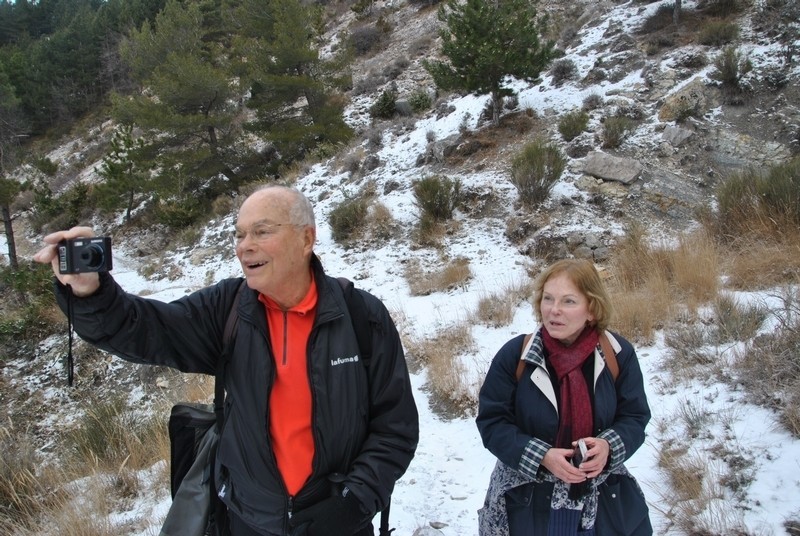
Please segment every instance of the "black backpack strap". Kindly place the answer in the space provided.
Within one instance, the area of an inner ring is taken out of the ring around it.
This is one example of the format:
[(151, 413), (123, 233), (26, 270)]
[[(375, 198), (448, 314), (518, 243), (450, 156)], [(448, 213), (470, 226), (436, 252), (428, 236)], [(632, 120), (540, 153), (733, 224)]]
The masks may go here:
[[(372, 355), (372, 337), (370, 324), (366, 307), (363, 296), (355, 290), (353, 283), (344, 277), (339, 277), (338, 280), (343, 290), (344, 297), (351, 317), (353, 326), (358, 342), (359, 351), (363, 365), (367, 368), (370, 366)], [(390, 497), (386, 506), (381, 512), (381, 517), (379, 531), (379, 536), (389, 536), (395, 529), (389, 529), (389, 516), (391, 501)]]
[(357, 339), (363, 365), (368, 368), (372, 355), (372, 343), (371, 330), (367, 311), (363, 296), (355, 290), (353, 283), (344, 277), (339, 277), (338, 280), (343, 290), (344, 296), (352, 321), (353, 326)]
[[(225, 384), (224, 380), (227, 364), (231, 357), (234, 338), (238, 327), (238, 307), (241, 296), (247, 287), (246, 280), (242, 279), (238, 287), (233, 302), (230, 308), (223, 333), (223, 350), (217, 361), (217, 368), (215, 374), (215, 388), (214, 401), (215, 425), (217, 433), (221, 435), (224, 419)], [(225, 504), (214, 491), (213, 483), (216, 479), (214, 464), (212, 462), (210, 479), (212, 487), (210, 513), (207, 528), (205, 534), (209, 536), (230, 536), (230, 531), (228, 527), (227, 508)], [(216, 458), (216, 445), (211, 456)]]
[(226, 365), (230, 358), (232, 344), (238, 325), (238, 306), (242, 293), (247, 286), (244, 278), (239, 285), (226, 321), (223, 336), (223, 352), (217, 363), (217, 370), (215, 376), (215, 384), (214, 407), (217, 423), (217, 430), (221, 433), (224, 416), (224, 401), (225, 397), (224, 378)]
[(395, 529), (394, 528), (390, 529), (389, 526), (389, 517), (391, 502), (391, 497), (390, 497), (385, 507), (381, 512), (381, 516), (379, 528), (379, 536), (390, 536)]

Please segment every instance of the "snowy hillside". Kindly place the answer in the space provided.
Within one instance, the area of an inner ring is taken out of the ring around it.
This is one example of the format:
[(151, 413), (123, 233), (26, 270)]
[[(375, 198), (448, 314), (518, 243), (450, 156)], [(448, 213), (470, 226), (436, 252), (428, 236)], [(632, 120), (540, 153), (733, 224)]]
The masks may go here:
[[(765, 164), (765, 141), (751, 131), (732, 142), (719, 133), (729, 131), (733, 120), (743, 122), (738, 112), (715, 102), (689, 125), (659, 120), (659, 109), (692, 82), (708, 85), (711, 62), (690, 75), (681, 72), (680, 57), (688, 52), (678, 47), (656, 58), (647, 58), (634, 46), (616, 53), (609, 44), (635, 32), (660, 4), (625, 3), (597, 5), (596, 20), (582, 26), (565, 55), (575, 61), (581, 81), (598, 65), (618, 63), (628, 71), (593, 83), (566, 83), (555, 87), (549, 74), (536, 86), (509, 82), (518, 92), (517, 111), (528, 110), (538, 119), (536, 131), (504, 136), (485, 158), (419, 163), (433, 143), (487, 128), (478, 122), (488, 97), (449, 96), (447, 113), (432, 111), (403, 128), (386, 128), (377, 150), (364, 142), (363, 149), (379, 158), (380, 166), (354, 176), (334, 159), (314, 165), (298, 177), (295, 185), (314, 202), (318, 225), (317, 251), (328, 274), (345, 276), (385, 301), (404, 337), (427, 338), (469, 319), (480, 299), (526, 279), (534, 258), (506, 236), (508, 221), (520, 214), (516, 191), (508, 177), (508, 156), (539, 133), (558, 139), (557, 116), (580, 107), (589, 95), (601, 95), (607, 109), (626, 107), (639, 110), (644, 118), (615, 154), (641, 161), (646, 171), (631, 185), (606, 182), (584, 174), (583, 157), (571, 158), (566, 172), (553, 191), (536, 233), (564, 243), (570, 235), (599, 236), (606, 245), (621, 233), (625, 215), (643, 219), (658, 239), (669, 239), (693, 224), (689, 216), (695, 205), (711, 202), (707, 182), (722, 172), (706, 173), (709, 166), (742, 158)], [(713, 450), (723, 443), (740, 454), (749, 480), (738, 495), (719, 488), (709, 508), (697, 513), (723, 534), (745, 525), (748, 534), (777, 535), (790, 533), (784, 523), (800, 519), (800, 442), (778, 424), (776, 414), (745, 402), (745, 394), (715, 380), (676, 382), (660, 367), (667, 350), (662, 332), (652, 346), (637, 346), (653, 415), (646, 443), (627, 464), (646, 492), (656, 534), (681, 534), (668, 520), (661, 494), (667, 492), (658, 454), (669, 444), (685, 445), (707, 463), (702, 471), (725, 473)], [(412, 374), (421, 420), (421, 437), (417, 455), (393, 494), (391, 518), (397, 535), (476, 536), (477, 516), (495, 459), (482, 445), (472, 416), (448, 418), (432, 410), (425, 369)], [(127, 291), (167, 301), (219, 279), (241, 274), (231, 247), (223, 250), (219, 236), (233, 226), (235, 214), (210, 221), (196, 249), (166, 251), (167, 263), (178, 268), (174, 279), (143, 277), (135, 243), (116, 241), (114, 276)], [(410, 184), (433, 173), (460, 179), (463, 189), (490, 201), (480, 215), (457, 212), (458, 225), (442, 239), (441, 248), (421, 247), (411, 237), (419, 215)], [(369, 183), (401, 230), (391, 239), (343, 247), (332, 239), (327, 215), (347, 196), (354, 196)], [(472, 326), (475, 345), (459, 357), (474, 397), (493, 356), (506, 340), (536, 328), (531, 305), (519, 304), (512, 322), (502, 327)], [(44, 377), (31, 378), (32, 363), (11, 363), (1, 372), (23, 393), (46, 388), (53, 422), (58, 408), (77, 411), (63, 383), (63, 372), (46, 348), (64, 342), (61, 334), (43, 342), (37, 367)], [(403, 275), (412, 260), (429, 269), (458, 257), (468, 259), (472, 277), (460, 287), (423, 296), (413, 296)], [(112, 523), (132, 522), (137, 528), (125, 536), (154, 536), (170, 502), (168, 491), (158, 486), (111, 516)], [(758, 72), (781, 67), (784, 49), (757, 32), (747, 16), (743, 21), (742, 45)], [(370, 96), (355, 97), (348, 116), (358, 130), (371, 126), (364, 111)], [(699, 430), (688, 430), (680, 414), (688, 404), (711, 416)], [(678, 127), (693, 131), (688, 143), (672, 146), (662, 136), (667, 127)], [(772, 292), (740, 294), (740, 298), (759, 302), (775, 311), (780, 307)], [(600, 127), (601, 114), (591, 114), (590, 132), (577, 142), (591, 145)], [(41, 237), (29, 236), (22, 249), (35, 252)], [(131, 404), (143, 404), (149, 399), (139, 390), (129, 396)], [(715, 348), (723, 364), (735, 348)], [(800, 64), (788, 74), (795, 87), (800, 79)], [(796, 99), (781, 108), (800, 116)], [(672, 194), (670, 209), (661, 211), (659, 201)], [(702, 52), (712, 58), (718, 50), (706, 46)], [(140, 476), (144, 482), (151, 479), (157, 468)], [(590, 203), (597, 195), (606, 197), (605, 204)], [(764, 114), (753, 125), (772, 121)], [(666, 184), (664, 174), (674, 177), (675, 183)], [(685, 11), (696, 5), (684, 1)], [(436, 16), (427, 14), (426, 25)]]

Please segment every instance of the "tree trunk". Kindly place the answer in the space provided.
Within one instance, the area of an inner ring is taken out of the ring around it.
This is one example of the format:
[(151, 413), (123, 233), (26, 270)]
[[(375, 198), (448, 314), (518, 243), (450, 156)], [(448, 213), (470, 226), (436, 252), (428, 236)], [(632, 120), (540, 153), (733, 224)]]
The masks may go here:
[(128, 201), (125, 218), (125, 222), (128, 223), (130, 222), (134, 201), (135, 195), (135, 190), (131, 189), (129, 192)]
[(675, 0), (674, 8), (673, 13), (673, 22), (676, 26), (678, 25), (680, 16), (682, 0)]
[(500, 122), (500, 115), (502, 107), (503, 99), (499, 92), (492, 92), (491, 96), (492, 102), (492, 124), (495, 126), (499, 126)]
[(209, 137), (210, 148), (215, 160), (220, 166), (221, 173), (234, 185), (239, 185), (239, 180), (238, 175), (224, 162), (220, 156), (215, 128), (212, 126), (208, 126), (207, 130)]
[(3, 205), (0, 209), (3, 219), (7, 243), (8, 254), (9, 258), (9, 263), (12, 270), (17, 271), (19, 268), (15, 244), (14, 236), (10, 211), (10, 207), (7, 205)]

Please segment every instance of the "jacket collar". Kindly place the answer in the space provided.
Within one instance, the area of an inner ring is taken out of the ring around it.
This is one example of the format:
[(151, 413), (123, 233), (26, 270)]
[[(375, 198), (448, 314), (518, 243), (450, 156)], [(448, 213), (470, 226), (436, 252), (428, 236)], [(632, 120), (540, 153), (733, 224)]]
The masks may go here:
[[(538, 389), (548, 400), (558, 414), (558, 403), (549, 372), (546, 366), (545, 361), (543, 342), (541, 332), (542, 328), (541, 325), (531, 338), (527, 350), (523, 351), (522, 361), (523, 360), (534, 365), (534, 369), (529, 378)], [(519, 381), (525, 381), (524, 375)]]
[(522, 359), (538, 367), (541, 367), (546, 369), (543, 342), (541, 332), (543, 328), (540, 326), (531, 338), (529, 342), (528, 347), (523, 356)]
[[(337, 299), (331, 286), (331, 280), (326, 276), (321, 261), (313, 252), (309, 263), (313, 272), (318, 295), (317, 308), (317, 318), (327, 320), (343, 315), (343, 311), (346, 306), (341, 296)], [(263, 310), (264, 305), (259, 301), (259, 292), (251, 289), (243, 295), (239, 307), (239, 315), (241, 319), (254, 323), (266, 330), (266, 323), (264, 319)]]
[[(532, 381), (537, 388), (543, 393), (557, 411), (558, 405), (556, 396), (547, 366), (546, 367), (543, 342), (541, 333), (542, 327), (541, 324), (529, 342), (527, 348), (523, 350), (521, 359), (533, 365), (534, 369), (528, 378)], [(594, 383), (596, 384), (602, 370), (605, 366), (605, 362), (598, 348), (594, 350)], [(619, 352), (621, 348), (619, 343), (610, 332), (606, 331), (605, 334), (609, 339), (615, 352)], [(525, 379), (524, 375), (520, 380), (521, 381)]]

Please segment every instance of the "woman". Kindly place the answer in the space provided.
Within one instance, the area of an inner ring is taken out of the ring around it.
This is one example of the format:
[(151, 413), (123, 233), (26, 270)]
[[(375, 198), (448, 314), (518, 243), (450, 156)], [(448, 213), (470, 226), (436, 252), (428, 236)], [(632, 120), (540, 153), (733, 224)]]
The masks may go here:
[[(477, 423), (484, 445), (498, 458), (479, 517), (480, 536), (652, 535), (647, 504), (638, 485), (623, 464), (642, 444), (650, 415), (641, 372), (633, 346), (621, 336), (607, 332), (611, 301), (591, 261), (570, 259), (555, 262), (537, 280), (534, 307), (540, 327), (532, 337), (521, 335), (507, 342), (495, 356), (480, 392)], [(579, 466), (571, 462), (580, 438), (587, 449)]]

